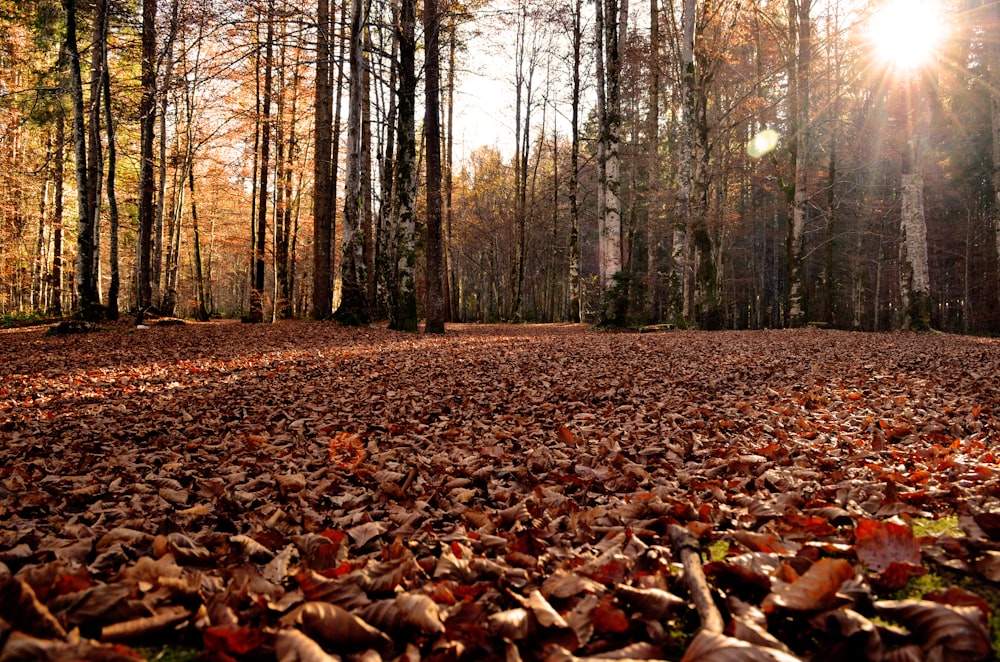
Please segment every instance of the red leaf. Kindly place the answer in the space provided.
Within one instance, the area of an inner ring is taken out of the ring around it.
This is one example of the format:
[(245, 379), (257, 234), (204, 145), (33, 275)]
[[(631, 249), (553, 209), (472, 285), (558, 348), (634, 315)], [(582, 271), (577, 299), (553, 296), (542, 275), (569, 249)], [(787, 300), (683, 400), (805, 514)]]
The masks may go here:
[(206, 653), (233, 655), (245, 655), (260, 649), (265, 642), (264, 633), (259, 629), (252, 629), (240, 626), (234, 627), (207, 627), (202, 634)]
[(630, 620), (623, 610), (614, 607), (603, 599), (601, 603), (596, 607), (592, 613), (592, 620), (595, 630), (602, 633), (623, 633), (628, 631), (630, 624)]

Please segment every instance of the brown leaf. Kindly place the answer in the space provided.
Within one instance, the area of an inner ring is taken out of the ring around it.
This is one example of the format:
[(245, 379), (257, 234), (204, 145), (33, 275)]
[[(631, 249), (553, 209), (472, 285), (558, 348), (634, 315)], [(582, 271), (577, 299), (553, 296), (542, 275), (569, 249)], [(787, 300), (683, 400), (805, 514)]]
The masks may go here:
[(374, 648), (384, 652), (392, 649), (392, 641), (385, 634), (343, 608), (333, 604), (322, 602), (307, 602), (280, 619), (284, 626), (300, 625), (307, 635), (322, 642), (345, 649), (359, 651), (368, 648)]
[(417, 593), (405, 592), (396, 596), (395, 601), (404, 620), (409, 623), (418, 627), (424, 634), (435, 635), (445, 632), (445, 627), (440, 608), (430, 597)]
[(536, 622), (529, 610), (524, 608), (516, 608), (490, 614), (488, 618), (489, 631), (496, 636), (516, 641), (526, 640), (534, 631)]
[(782, 651), (758, 646), (724, 635), (701, 630), (686, 650), (681, 662), (800, 662), (800, 658)]
[(339, 662), (341, 658), (329, 654), (316, 642), (298, 630), (292, 629), (281, 629), (275, 637), (275, 651), (278, 662)]
[(992, 658), (993, 654), (989, 632), (985, 626), (983, 613), (975, 607), (947, 605), (923, 600), (905, 600), (901, 601), (880, 601), (875, 603), (876, 612), (883, 618), (901, 623), (910, 630), (926, 653), (940, 656), (935, 659), (959, 660), (984, 660)]
[(62, 639), (66, 637), (66, 631), (45, 605), (38, 601), (33, 590), (21, 578), (7, 577), (0, 579), (0, 614), (17, 630), (26, 634), (42, 638), (53, 638)]
[(615, 596), (625, 604), (641, 613), (644, 618), (654, 620), (662, 620), (672, 612), (687, 604), (685, 600), (667, 591), (656, 588), (643, 589), (622, 585), (615, 590)]
[(843, 583), (854, 576), (854, 569), (848, 561), (841, 559), (823, 558), (816, 562), (800, 577), (793, 582), (776, 588), (763, 602), (764, 612), (773, 611), (776, 607), (794, 611), (821, 611), (829, 608), (835, 604), (837, 591)]

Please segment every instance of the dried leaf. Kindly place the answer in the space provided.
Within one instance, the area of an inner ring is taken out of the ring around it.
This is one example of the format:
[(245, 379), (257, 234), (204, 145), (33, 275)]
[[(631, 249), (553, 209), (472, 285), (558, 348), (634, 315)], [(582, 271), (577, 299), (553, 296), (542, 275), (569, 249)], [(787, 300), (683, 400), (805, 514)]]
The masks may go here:
[(764, 611), (773, 611), (776, 607), (796, 611), (822, 611), (834, 605), (839, 588), (846, 581), (854, 576), (854, 570), (850, 563), (842, 559), (824, 558), (815, 563), (800, 577), (790, 584), (779, 587), (766, 598), (763, 604)]
[(857, 522), (855, 537), (855, 548), (859, 560), (874, 572), (882, 572), (888, 569), (893, 562), (919, 565), (921, 561), (919, 545), (908, 527), (902, 524), (863, 519)]
[(977, 607), (953, 606), (922, 600), (905, 600), (901, 601), (881, 601), (874, 603), (878, 614), (883, 618), (901, 623), (911, 631), (925, 651), (940, 656), (936, 659), (961, 660), (987, 660), (993, 655), (989, 633), (984, 623), (984, 615)]
[(534, 632), (536, 621), (528, 610), (524, 608), (517, 608), (489, 614), (488, 621), (490, 632), (496, 636), (515, 641), (525, 640)]
[(644, 618), (654, 620), (661, 620), (667, 617), (670, 613), (687, 604), (685, 600), (664, 590), (655, 588), (643, 589), (622, 585), (617, 588), (615, 593), (616, 597), (631, 608), (640, 612)]
[(445, 629), (440, 608), (430, 597), (421, 594), (405, 592), (396, 596), (395, 601), (404, 620), (418, 627), (424, 634), (435, 635), (443, 633)]
[(725, 635), (704, 631), (700, 631), (685, 652), (681, 662), (800, 662), (800, 658), (782, 651), (754, 645)]
[(344, 649), (357, 651), (372, 648), (382, 651), (392, 650), (392, 641), (384, 633), (339, 606), (323, 602), (307, 602), (280, 619), (284, 626), (300, 625), (307, 635), (321, 642)]
[(39, 602), (32, 588), (19, 578), (7, 577), (0, 579), (0, 614), (17, 630), (26, 634), (42, 638), (48, 637), (62, 639), (66, 637), (66, 631), (45, 605)]
[(341, 657), (329, 655), (320, 645), (298, 630), (292, 629), (281, 629), (275, 637), (275, 651), (278, 662), (340, 662)]

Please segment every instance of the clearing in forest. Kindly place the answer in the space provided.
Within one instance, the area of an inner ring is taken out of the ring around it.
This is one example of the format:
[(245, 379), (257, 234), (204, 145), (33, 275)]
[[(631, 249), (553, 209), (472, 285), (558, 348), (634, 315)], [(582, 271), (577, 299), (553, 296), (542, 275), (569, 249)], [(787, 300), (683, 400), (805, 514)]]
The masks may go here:
[(614, 653), (625, 659), (880, 660), (892, 650), (908, 659), (989, 659), (999, 631), (995, 582), (1000, 581), (1000, 471), (997, 460), (1000, 341), (935, 334), (865, 334), (814, 330), (708, 333), (603, 334), (582, 326), (454, 326), (443, 336), (406, 335), (381, 329), (294, 322), (274, 325), (204, 324), (51, 337), (38, 329), (0, 332), (0, 657), (111, 660), (158, 654), (160, 645), (234, 659), (579, 660)]

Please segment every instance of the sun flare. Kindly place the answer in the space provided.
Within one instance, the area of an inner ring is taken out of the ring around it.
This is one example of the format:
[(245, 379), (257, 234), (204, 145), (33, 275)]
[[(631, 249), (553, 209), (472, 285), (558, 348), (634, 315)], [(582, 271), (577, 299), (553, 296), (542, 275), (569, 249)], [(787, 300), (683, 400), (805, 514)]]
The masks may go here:
[(872, 17), (869, 26), (869, 37), (879, 60), (899, 70), (911, 70), (930, 64), (946, 35), (945, 18), (939, 3), (932, 0), (888, 0)]

